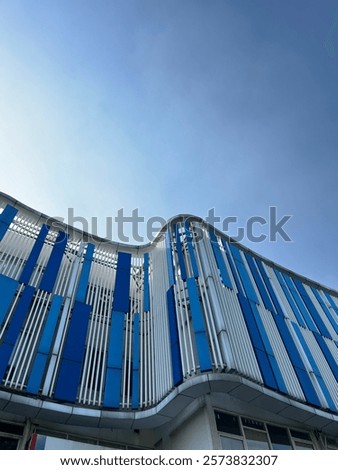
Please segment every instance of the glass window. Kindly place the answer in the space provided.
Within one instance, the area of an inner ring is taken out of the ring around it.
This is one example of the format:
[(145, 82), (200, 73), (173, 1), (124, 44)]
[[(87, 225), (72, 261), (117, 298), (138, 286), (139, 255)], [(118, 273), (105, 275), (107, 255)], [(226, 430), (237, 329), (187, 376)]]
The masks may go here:
[(338, 438), (337, 440), (329, 438), (327, 438), (327, 444), (326, 449), (333, 450), (334, 450), (338, 449)]
[[(227, 450), (238, 450), (242, 449), (255, 450), (266, 450), (270, 449), (279, 450), (313, 450), (316, 448), (311, 436), (311, 432), (291, 429), (270, 424), (251, 418), (238, 416), (215, 410), (215, 417), (217, 429), (219, 432), (222, 449)], [(327, 438), (327, 449), (338, 449), (338, 440)]]
[(310, 443), (295, 441), (295, 449), (298, 450), (313, 450), (314, 448), (312, 444)]
[(243, 441), (239, 439), (229, 437), (225, 436), (220, 436), (222, 449), (225, 450), (239, 450), (244, 449)]
[(265, 432), (263, 432), (251, 429), (245, 429), (245, 435), (246, 439), (247, 447), (250, 450), (260, 450), (269, 449), (269, 445), (267, 435)]
[(265, 430), (264, 423), (253, 419), (247, 418), (242, 418), (242, 422), (243, 426), (248, 427), (255, 429), (261, 430)]
[(23, 426), (9, 423), (4, 422), (0, 422), (0, 432), (11, 434), (22, 435), (23, 433)]
[(239, 418), (236, 416), (231, 415), (221, 412), (215, 411), (216, 422), (217, 430), (225, 433), (238, 435), (242, 435), (241, 428), (240, 430)]
[(2, 436), (0, 436), (0, 450), (17, 450), (18, 440), (13, 438)]
[(304, 440), (312, 441), (311, 440), (309, 433), (299, 431), (295, 430), (290, 430), (292, 437)]
[(292, 449), (291, 443), (290, 443), (287, 430), (286, 428), (281, 428), (277, 426), (269, 425), (267, 425), (267, 427), (272, 445), (272, 449), (277, 450), (285, 450)]

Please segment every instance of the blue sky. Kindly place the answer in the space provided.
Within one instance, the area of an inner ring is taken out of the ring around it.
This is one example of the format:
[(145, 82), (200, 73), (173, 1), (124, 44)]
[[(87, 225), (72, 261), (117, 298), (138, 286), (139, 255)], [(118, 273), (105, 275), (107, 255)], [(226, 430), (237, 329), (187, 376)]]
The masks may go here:
[[(284, 227), (293, 242), (287, 242), (278, 237), (276, 242), (253, 243), (244, 239), (243, 243), (263, 255), (299, 273), (338, 289), (338, 170), (338, 1), (304, 0), (93, 0), (0, 0), (0, 190), (49, 215), (67, 218), (68, 208), (74, 208), (74, 214), (87, 218), (98, 217), (101, 235), (105, 235), (104, 217), (115, 216), (121, 207), (128, 216), (135, 207), (144, 218), (159, 216), (166, 219), (178, 213), (190, 213), (205, 217), (211, 207), (219, 217), (238, 216), (239, 222), (229, 231), (232, 235), (251, 216), (269, 217), (269, 206), (277, 206), (278, 216), (293, 215)], [(258, 233), (268, 234), (267, 227), (256, 227)]]

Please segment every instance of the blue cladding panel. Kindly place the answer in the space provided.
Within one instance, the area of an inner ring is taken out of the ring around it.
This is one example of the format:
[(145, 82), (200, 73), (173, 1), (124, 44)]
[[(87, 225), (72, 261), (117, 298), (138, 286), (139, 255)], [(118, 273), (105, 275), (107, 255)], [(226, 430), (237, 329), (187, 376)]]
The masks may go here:
[(312, 302), (308, 294), (303, 285), (299, 280), (295, 279), (294, 281), (297, 288), (302, 298), (314, 321), (322, 335), (332, 339), (330, 334), (326, 326)]
[(48, 262), (39, 288), (48, 292), (52, 292), (53, 290), (62, 259), (64, 251), (66, 247), (68, 238), (67, 234), (63, 232), (59, 232), (57, 238), (55, 242)]
[(274, 269), (274, 271), (279, 282), (291, 308), (297, 320), (299, 325), (305, 328), (306, 328), (306, 325), (300, 312), (290, 292), (282, 275), (278, 270)]
[(295, 344), (292, 336), (288, 328), (284, 319), (280, 315), (275, 315), (274, 318), (277, 327), (281, 336), (287, 352), (292, 363), (296, 374), (307, 401), (311, 404), (318, 406), (322, 406), (311, 380), (297, 348)]
[(186, 271), (184, 256), (182, 252), (182, 248), (179, 230), (178, 224), (175, 224), (175, 233), (177, 252), (180, 267), (181, 275), (182, 280), (186, 280), (187, 276)]
[(30, 286), (26, 286), (19, 301), (11, 320), (9, 327), (6, 334), (5, 333), (4, 342), (14, 344), (16, 341), (22, 327), (24, 323), (25, 318), (35, 292), (34, 288)]
[(248, 298), (253, 301), (257, 304), (259, 304), (259, 302), (251, 281), (246, 270), (246, 268), (244, 264), (239, 262), (236, 262), (237, 268), (245, 290)]
[(174, 269), (172, 254), (171, 244), (170, 237), (169, 229), (168, 229), (165, 234), (166, 249), (167, 263), (168, 270), (169, 284), (171, 286), (175, 284), (175, 280)]
[(306, 372), (306, 368), (303, 362), (299, 352), (294, 342), (290, 332), (285, 321), (279, 316), (275, 316), (274, 319), (277, 327), (281, 336), (286, 349), (291, 360), (293, 365), (298, 368), (304, 369)]
[(70, 323), (67, 334), (60, 367), (54, 394), (54, 398), (71, 402), (75, 402), (76, 398), (78, 385), (80, 380), (82, 365), (85, 349), (85, 343), (87, 332), (91, 306), (86, 304), (75, 301), (73, 311), (70, 319)]
[(49, 231), (49, 227), (47, 225), (43, 224), (29, 256), (24, 267), (19, 280), (22, 283), (29, 284), (30, 279), (35, 267), (37, 261), (42, 249), (44, 242)]
[(250, 301), (250, 305), (253, 315), (265, 349), (276, 383), (279, 390), (284, 393), (287, 393), (287, 389), (284, 381), (278, 364), (276, 359), (267, 334), (262, 320), (256, 305), (253, 301)]
[(145, 254), (144, 255), (144, 311), (147, 312), (150, 310), (150, 305), (149, 284), (149, 254), (147, 253)]
[(310, 364), (313, 371), (316, 375), (320, 375), (317, 365), (313, 358), (313, 357), (301, 332), (300, 328), (296, 323), (292, 322), (290, 322), (301, 344), (305, 354)]
[(286, 283), (289, 288), (291, 293), (308, 328), (312, 331), (317, 331), (317, 329), (311, 317), (308, 312), (303, 303), (300, 295), (293, 283), (292, 279), (287, 275), (283, 272), (283, 277)]
[(256, 322), (251, 309), (249, 300), (245, 296), (240, 293), (237, 294), (240, 305), (247, 327), (253, 346), (258, 349), (264, 351), (264, 348), (262, 340), (258, 330)]
[(265, 387), (266, 386), (272, 389), (277, 390), (277, 386), (271, 365), (267, 354), (265, 351), (255, 348), (254, 350), (255, 354), (262, 376)]
[(105, 407), (115, 408), (119, 408), (120, 404), (121, 386), (121, 371), (117, 369), (107, 368), (106, 373), (105, 385), (104, 402)]
[(72, 361), (67, 359), (63, 359), (61, 364), (54, 394), (54, 398), (60, 400), (73, 403), (76, 400), (77, 390), (80, 379), (82, 364), (78, 362)]
[(196, 282), (194, 278), (187, 278), (187, 286), (189, 295), (192, 318), (193, 327), (195, 334), (196, 343), (198, 355), (200, 366), (201, 372), (206, 371), (212, 368), (208, 343), (208, 339), (206, 334), (203, 316), (200, 304)]
[(321, 296), (317, 290), (313, 287), (311, 287), (311, 289), (317, 300), (321, 306), (327, 317), (332, 326), (336, 332), (337, 334), (338, 332), (338, 324), (336, 323), (334, 318), (328, 307), (326, 305), (322, 299)]
[(194, 277), (197, 278), (199, 274), (198, 273), (198, 269), (197, 265), (193, 246), (192, 241), (192, 239), (189, 227), (189, 223), (187, 220), (185, 223), (185, 231), (188, 248), (189, 255), (191, 263), (193, 274)]
[(324, 339), (319, 333), (315, 332), (313, 332), (314, 335), (332, 371), (337, 381), (338, 381), (338, 366), (336, 361)]
[(254, 318), (264, 346), (264, 350), (269, 354), (273, 355), (274, 354), (270, 343), (262, 320), (256, 305), (253, 301), (249, 300), (250, 307)]
[(0, 215), (0, 241), (2, 240), (8, 229), (18, 211), (17, 209), (10, 205), (6, 205), (6, 206), (3, 211)]
[(122, 252), (118, 253), (117, 269), (115, 286), (114, 290), (113, 307), (113, 311), (125, 312), (129, 312), (129, 300), (130, 278), (131, 254)]
[(277, 389), (277, 385), (271, 366), (268, 356), (264, 348), (263, 342), (254, 317), (249, 300), (245, 296), (239, 293), (237, 295), (244, 317), (254, 350), (256, 357), (262, 376), (264, 384), (270, 388)]
[(322, 407), (322, 405), (314, 387), (308, 373), (302, 369), (295, 368), (295, 371), (302, 388), (307, 401), (311, 404), (316, 405), (314, 406)]
[(132, 408), (135, 409), (139, 407), (139, 315), (137, 312), (134, 316), (134, 321), (133, 344), (133, 365), (132, 386)]
[(224, 261), (222, 252), (221, 251), (216, 237), (213, 231), (209, 231), (210, 241), (211, 239), (211, 244), (218, 268), (221, 274), (221, 277), (224, 284), (225, 285), (231, 289), (233, 288), (231, 282), (226, 266)]
[(4, 223), (8, 224), (8, 227), (11, 224), (18, 211), (16, 208), (8, 204), (7, 204), (4, 209), (2, 213), (0, 215), (0, 223)]
[(87, 333), (88, 324), (91, 308), (91, 306), (86, 304), (75, 301), (73, 311), (71, 317), (66, 340), (63, 352), (63, 357), (72, 361), (81, 362), (83, 357), (84, 351), (85, 342)]
[(36, 357), (34, 361), (27, 387), (27, 391), (31, 393), (38, 393), (43, 376), (49, 353), (57, 322), (63, 299), (61, 296), (54, 295), (46, 322), (43, 330)]
[(268, 292), (261, 278), (253, 257), (247, 253), (244, 254), (246, 258), (252, 274), (253, 276), (265, 306), (270, 312), (274, 312), (275, 310), (270, 299)]
[(2, 343), (0, 347), (0, 384), (6, 372), (7, 366), (12, 353), (13, 349), (14, 346), (12, 344)]
[(320, 386), (322, 390), (324, 396), (330, 409), (336, 411), (336, 408), (333, 401), (329, 391), (321, 375), (317, 365), (306, 342), (298, 325), (293, 322), (291, 322), (294, 330), (301, 344), (305, 354), (308, 360)]
[(277, 298), (268, 276), (261, 260), (257, 258), (256, 261), (259, 270), (264, 281), (266, 287), (269, 293), (273, 303), (275, 309), (274, 309), (279, 315), (284, 316), (284, 314), (279, 302)]
[(33, 366), (30, 375), (26, 390), (29, 393), (38, 394), (45, 369), (47, 363), (48, 357), (47, 355), (38, 352), (35, 358)]
[(92, 243), (88, 243), (83, 263), (79, 282), (76, 294), (76, 300), (80, 302), (85, 302), (88, 282), (94, 251), (95, 247)]
[(259, 302), (252, 283), (249, 276), (245, 266), (241, 257), (239, 249), (234, 245), (230, 243), (230, 250), (233, 256), (236, 266), (244, 288), (246, 292), (248, 298), (253, 301), (257, 304), (259, 304)]
[(323, 376), (317, 376), (317, 380), (322, 390), (327, 403), (329, 409), (335, 411), (333, 412), (337, 412), (337, 408), (334, 402), (333, 401), (329, 391), (322, 377)]
[(243, 262), (240, 250), (238, 248), (234, 243), (229, 243), (228, 246), (231, 253), (235, 261), (237, 261), (241, 263)]
[(23, 326), (27, 312), (30, 306), (35, 290), (32, 286), (26, 286), (19, 301), (14, 312), (8, 329), (3, 338), (3, 342), (0, 346), (0, 382), (2, 380), (6, 370), (8, 362), (21, 329)]
[(183, 380), (183, 376), (181, 360), (181, 355), (180, 351), (178, 330), (176, 314), (175, 301), (173, 287), (171, 286), (167, 292), (168, 317), (169, 323), (170, 345), (172, 364), (173, 380), (174, 386), (179, 385)]
[(237, 289), (240, 294), (245, 297), (245, 295), (242, 287), (234, 264), (231, 256), (230, 251), (226, 242), (223, 239), (221, 240), (226, 253), (227, 257), (231, 270), (232, 274), (234, 278)]
[(248, 300), (239, 295), (239, 299), (241, 304), (247, 325), (261, 370), (264, 382), (268, 386), (277, 389), (283, 393), (287, 393), (287, 389), (280, 370), (262, 320), (257, 307), (256, 303), (251, 300)]
[(123, 270), (124, 269), (129, 271), (130, 273), (131, 261), (131, 255), (130, 253), (120, 252), (118, 254), (117, 268), (121, 270)]
[(323, 290), (324, 294), (329, 302), (331, 306), (337, 315), (338, 318), (338, 308), (333, 300), (331, 296), (328, 292), (324, 291)]
[(14, 298), (14, 295), (16, 291), (18, 286), (18, 282), (10, 278), (0, 274), (0, 325), (1, 325)]
[(50, 349), (52, 339), (54, 335), (57, 322), (63, 299), (64, 298), (56, 294), (53, 298), (50, 309), (45, 326), (44, 327), (39, 347), (39, 352), (46, 354), (48, 354)]
[(122, 356), (124, 340), (124, 330), (125, 312), (112, 311), (112, 315), (110, 333), (109, 346), (108, 353), (107, 366), (113, 368), (122, 368)]
[(112, 311), (112, 317), (109, 338), (106, 379), (105, 383), (104, 400), (104, 405), (114, 408), (118, 408), (120, 406), (121, 396), (121, 388), (123, 355), (124, 333), (124, 328), (125, 312)]

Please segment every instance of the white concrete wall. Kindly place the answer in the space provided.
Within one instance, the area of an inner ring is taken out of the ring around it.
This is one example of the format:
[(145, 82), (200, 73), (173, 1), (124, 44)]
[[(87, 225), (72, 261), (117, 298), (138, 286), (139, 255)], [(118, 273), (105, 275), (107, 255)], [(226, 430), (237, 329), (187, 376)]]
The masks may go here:
[(212, 439), (209, 421), (206, 406), (200, 409), (186, 421), (176, 430), (171, 434), (170, 439), (171, 448), (177, 450), (197, 450), (212, 449)]

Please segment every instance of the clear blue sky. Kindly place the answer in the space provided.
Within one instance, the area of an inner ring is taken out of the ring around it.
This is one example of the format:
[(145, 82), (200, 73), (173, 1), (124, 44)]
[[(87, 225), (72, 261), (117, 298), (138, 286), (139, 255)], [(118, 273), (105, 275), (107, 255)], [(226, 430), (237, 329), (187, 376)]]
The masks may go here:
[[(205, 217), (211, 207), (219, 217), (238, 216), (239, 222), (230, 233), (234, 234), (247, 218), (256, 215), (267, 218), (270, 206), (277, 206), (278, 214), (294, 216), (284, 227), (294, 242), (288, 244), (279, 237), (276, 242), (244, 243), (263, 255), (298, 272), (334, 288), (338, 285), (338, 2), (326, 0), (89, 0), (0, 0), (0, 190), (49, 215), (66, 217), (69, 206), (82, 217), (97, 217), (102, 225), (106, 216), (115, 216), (121, 207), (128, 216), (135, 207), (143, 217), (159, 216), (168, 218), (178, 213), (191, 213)], [(257, 227), (257, 233), (268, 233), (266, 228)]]

